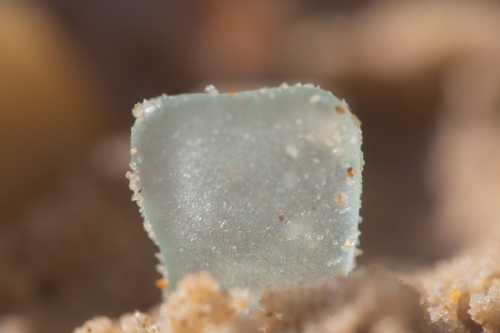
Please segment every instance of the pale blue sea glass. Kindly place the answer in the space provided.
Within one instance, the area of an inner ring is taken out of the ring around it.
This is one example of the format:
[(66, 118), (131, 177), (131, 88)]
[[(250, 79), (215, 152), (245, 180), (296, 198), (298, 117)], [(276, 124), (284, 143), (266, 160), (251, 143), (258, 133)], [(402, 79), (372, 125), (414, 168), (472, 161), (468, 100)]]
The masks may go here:
[(139, 103), (133, 111), (136, 118), (132, 131), (130, 184), (145, 221), (146, 230), (159, 246), (169, 281), (173, 284), (186, 273), (208, 271), (225, 287), (239, 286), (255, 289), (327, 278), (350, 272), (354, 265), (359, 232), (363, 158), (361, 150), (362, 139), (359, 121), (351, 114), (346, 103), (328, 92), (311, 85), (284, 86), (234, 93), (219, 93), (211, 86), (203, 93), (159, 97)]

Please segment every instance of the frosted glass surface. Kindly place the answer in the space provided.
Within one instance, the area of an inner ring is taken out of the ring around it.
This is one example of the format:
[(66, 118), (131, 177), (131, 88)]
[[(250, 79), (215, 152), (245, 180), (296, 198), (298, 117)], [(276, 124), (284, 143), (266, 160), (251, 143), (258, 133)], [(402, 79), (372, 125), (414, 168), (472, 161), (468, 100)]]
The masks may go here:
[(340, 273), (345, 274), (353, 268), (359, 232), (362, 156), (360, 122), (349, 112), (347, 104), (330, 93), (313, 86), (300, 84), (245, 92), (220, 94), (212, 87), (207, 87), (206, 93), (158, 97), (138, 104), (134, 110), (136, 121), (132, 131), (132, 172), (129, 177), (149, 234), (160, 247), (162, 259), (168, 271), (167, 277), (173, 284), (186, 273), (208, 270), (225, 287), (237, 286), (258, 289), (274, 285), (292, 284), (305, 280), (330, 278)]

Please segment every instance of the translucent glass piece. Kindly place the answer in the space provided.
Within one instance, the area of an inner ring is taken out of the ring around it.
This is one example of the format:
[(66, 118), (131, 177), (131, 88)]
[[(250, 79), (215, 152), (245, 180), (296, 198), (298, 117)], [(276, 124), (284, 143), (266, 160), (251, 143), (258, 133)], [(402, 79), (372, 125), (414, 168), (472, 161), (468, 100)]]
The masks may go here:
[(204, 93), (159, 97), (139, 103), (134, 110), (136, 121), (132, 131), (132, 155), (130, 183), (144, 219), (147, 231), (158, 245), (171, 283), (187, 273), (208, 270), (225, 287), (239, 286), (260, 289), (274, 285), (292, 284), (305, 280), (330, 278), (340, 273), (345, 275), (353, 268), (357, 246), (363, 159), (361, 149), (362, 138), (359, 121), (351, 114), (346, 103), (327, 92), (311, 85), (299, 85), (221, 94), (211, 85)]

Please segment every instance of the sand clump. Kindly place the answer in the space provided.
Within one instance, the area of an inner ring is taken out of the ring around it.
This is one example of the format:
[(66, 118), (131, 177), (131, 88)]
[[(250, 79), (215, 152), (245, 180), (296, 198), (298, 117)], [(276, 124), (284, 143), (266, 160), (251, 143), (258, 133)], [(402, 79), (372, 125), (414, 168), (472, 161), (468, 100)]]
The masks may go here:
[(200, 273), (186, 276), (170, 295), (166, 294), (164, 303), (149, 314), (137, 313), (123, 316), (117, 320), (99, 317), (88, 322), (73, 333), (190, 333), (213, 332), (255, 332), (276, 333), (280, 332), (335, 333), (368, 332), (372, 333), (413, 332), (480, 332), (492, 333), (500, 331), (500, 258), (494, 254), (499, 249), (490, 244), (487, 250), (468, 253), (437, 265), (433, 268), (412, 274), (400, 276), (377, 267), (359, 268), (348, 277), (340, 277), (327, 282), (306, 284), (293, 288), (266, 290), (262, 292), (258, 305), (250, 306), (253, 295), (242, 291), (223, 291), (208, 273)]

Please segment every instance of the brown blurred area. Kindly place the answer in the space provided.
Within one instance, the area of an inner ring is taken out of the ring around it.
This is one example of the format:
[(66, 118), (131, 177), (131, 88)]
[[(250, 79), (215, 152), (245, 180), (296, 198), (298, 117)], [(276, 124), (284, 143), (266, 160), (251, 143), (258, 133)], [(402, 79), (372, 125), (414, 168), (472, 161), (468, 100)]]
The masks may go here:
[(381, 263), (395, 270), (407, 271), (427, 265), (500, 234), (500, 43), (500, 1), (450, 1), (170, 0), (71, 1), (63, 0), (4, 1), (0, 2), (0, 174), (3, 190), (0, 195), (0, 327), (17, 327), (4, 332), (65, 332), (94, 315), (116, 316), (135, 309), (146, 310), (160, 301), (160, 292), (153, 287), (156, 278), (154, 248), (143, 230), (138, 212), (131, 200), (124, 175), (128, 165), (128, 135), (132, 120), (130, 111), (136, 102), (162, 93), (173, 94), (198, 90), (210, 83), (223, 90), (237, 90), (289, 82), (313, 82), (347, 100), (362, 122), (365, 158), (361, 264)]

